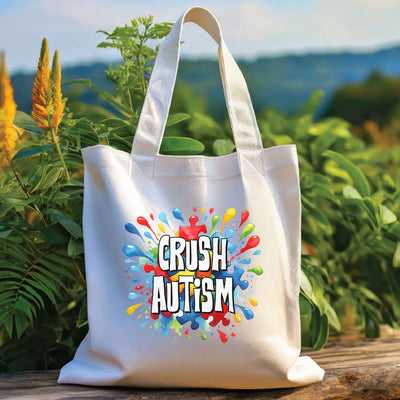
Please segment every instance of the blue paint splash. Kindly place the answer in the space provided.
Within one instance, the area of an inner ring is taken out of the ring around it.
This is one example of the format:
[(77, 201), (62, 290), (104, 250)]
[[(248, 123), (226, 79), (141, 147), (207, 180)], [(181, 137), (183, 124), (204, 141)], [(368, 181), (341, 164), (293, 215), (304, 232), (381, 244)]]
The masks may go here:
[(170, 228), (170, 226), (165, 213), (164, 212), (160, 212), (159, 215), (159, 220), (163, 222), (169, 226)]
[(175, 208), (172, 213), (175, 218), (182, 221), (183, 222), (184, 222), (183, 215), (182, 217), (182, 212), (180, 208)]
[(144, 240), (137, 228), (132, 224), (130, 223), (126, 223), (125, 226), (126, 231), (127, 231), (133, 234), (138, 235), (144, 242)]
[(149, 259), (150, 261), (154, 261), (149, 257), (145, 254), (143, 252), (138, 246), (130, 244), (128, 244), (123, 247), (123, 252), (129, 257), (145, 257)]

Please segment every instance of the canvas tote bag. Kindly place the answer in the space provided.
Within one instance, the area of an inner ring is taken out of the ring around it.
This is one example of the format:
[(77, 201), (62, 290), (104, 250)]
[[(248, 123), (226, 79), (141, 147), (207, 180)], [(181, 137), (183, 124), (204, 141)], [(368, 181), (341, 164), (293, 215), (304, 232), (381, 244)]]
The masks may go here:
[[(62, 368), (58, 382), (92, 385), (112, 385), (158, 387), (197, 387), (249, 389), (299, 386), (322, 380), (324, 372), (308, 357), (300, 357), (299, 284), (300, 260), (300, 199), (297, 155), (294, 144), (263, 149), (251, 102), (244, 78), (224, 43), (218, 23), (209, 11), (196, 7), (184, 12), (162, 44), (153, 71), (135, 137), (131, 154), (101, 144), (82, 150), (85, 167), (83, 222), (88, 299), (89, 332), (80, 345), (73, 360)], [(184, 22), (194, 22), (206, 30), (219, 45), (218, 55), (225, 96), (237, 152), (219, 157), (160, 155), (159, 150), (167, 118), (176, 77), (182, 26)]]

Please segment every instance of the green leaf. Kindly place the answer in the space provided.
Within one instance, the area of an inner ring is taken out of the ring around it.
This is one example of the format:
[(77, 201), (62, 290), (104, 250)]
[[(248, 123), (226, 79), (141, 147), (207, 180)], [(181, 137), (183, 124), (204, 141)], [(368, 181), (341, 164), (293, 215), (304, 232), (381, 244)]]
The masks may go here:
[(73, 236), (71, 236), (71, 237), (68, 244), (68, 255), (71, 257), (75, 257), (83, 253), (84, 249), (83, 248), (83, 244), (82, 240), (77, 239)]
[(188, 114), (184, 113), (177, 113), (175, 114), (169, 115), (166, 125), (166, 127), (170, 127), (190, 118), (192, 117)]
[(367, 180), (365, 176), (358, 167), (354, 165), (351, 161), (342, 155), (338, 153), (331, 150), (328, 150), (323, 153), (323, 155), (331, 159), (337, 163), (340, 168), (347, 172), (350, 177), (353, 181), (353, 185), (357, 191), (361, 194), (362, 197), (366, 197), (371, 195), (370, 188)]
[(87, 299), (88, 298), (84, 297), (82, 304), (79, 311), (78, 317), (76, 323), (76, 327), (80, 328), (88, 324), (87, 304)]
[(109, 128), (117, 128), (126, 127), (130, 125), (129, 122), (119, 118), (108, 118), (101, 121), (100, 122), (100, 123), (105, 125)]
[(73, 236), (76, 238), (81, 238), (82, 236), (82, 230), (80, 225), (70, 219), (66, 216), (60, 211), (59, 210), (51, 209), (52, 210), (48, 210), (49, 214), (53, 215), (56, 220)]
[(314, 90), (310, 96), (306, 103), (295, 116), (295, 118), (300, 118), (306, 115), (314, 115), (318, 106), (323, 95), (323, 91), (321, 90)]
[[(328, 318), (326, 314), (321, 314), (318, 326), (319, 329), (317, 329), (313, 338), (314, 340), (313, 348), (314, 350), (318, 350), (322, 348), (326, 345), (329, 335), (329, 327)], [(318, 316), (315, 317), (318, 318)]]
[(316, 161), (317, 160), (318, 160), (325, 151), (333, 146), (339, 139), (338, 137), (334, 135), (331, 131), (326, 131), (317, 137), (311, 145), (312, 153)]
[(309, 299), (313, 301), (314, 304), (318, 303), (317, 302), (317, 300), (314, 295), (313, 291), (312, 286), (308, 278), (303, 269), (301, 269), (300, 274), (300, 285), (301, 289)]
[(17, 110), (16, 113), (13, 123), (17, 126), (27, 131), (32, 132), (35, 134), (43, 134), (43, 130), (37, 126), (36, 122), (35, 122), (31, 116), (21, 111)]
[(162, 154), (177, 155), (194, 155), (199, 154), (203, 152), (205, 147), (202, 143), (194, 139), (182, 137), (164, 137), (161, 146), (160, 151)]
[(25, 330), (27, 327), (27, 320), (23, 313), (21, 311), (17, 310), (16, 309), (14, 316), (15, 320), (15, 324), (16, 328), (17, 338), (20, 338), (22, 334)]
[(324, 297), (320, 297), (318, 302), (318, 306), (320, 310), (321, 314), (325, 314), (328, 318), (328, 319), (329, 324), (338, 332), (342, 331), (341, 330), (341, 325), (338, 317), (334, 309), (328, 302)]
[(213, 149), (216, 155), (219, 156), (226, 155), (232, 153), (235, 149), (235, 145), (231, 140), (227, 139), (218, 139), (214, 141), (213, 145)]
[(312, 317), (312, 305), (308, 299), (301, 294), (300, 293), (299, 302), (300, 309), (301, 331), (301, 343), (302, 347), (312, 347), (312, 338), (310, 330), (310, 324)]
[(380, 216), (383, 224), (389, 224), (395, 222), (397, 219), (396, 215), (384, 205), (380, 205)]
[(311, 210), (310, 212), (312, 216), (318, 225), (322, 230), (323, 232), (329, 236), (332, 234), (332, 227), (327, 217), (319, 210), (315, 208), (316, 209)]
[(33, 146), (26, 147), (18, 151), (16, 155), (13, 158), (14, 160), (24, 158), (35, 156), (39, 154), (43, 153), (49, 150), (53, 149), (53, 145), (44, 145), (40, 146), (32, 145)]
[(361, 195), (359, 193), (354, 187), (350, 186), (346, 186), (343, 190), (343, 194), (345, 198), (350, 199), (362, 199)]
[(393, 258), (393, 267), (398, 268), (400, 267), (400, 242), (398, 242), (396, 248)]
[(378, 338), (380, 335), (380, 323), (383, 322), (379, 311), (372, 306), (372, 305), (368, 303), (363, 303), (364, 313), (364, 333), (367, 338)]
[(16, 198), (9, 196), (10, 197), (2, 198), (0, 205), (0, 215), (4, 214), (13, 208), (17, 208), (20, 207), (22, 208), (37, 200), (37, 196), (32, 196), (28, 199), (24, 199)]
[(4, 325), (8, 334), (11, 339), (12, 336), (14, 323), (13, 322), (14, 320), (12, 315), (9, 311), (7, 314), (8, 314), (5, 320), (4, 321)]

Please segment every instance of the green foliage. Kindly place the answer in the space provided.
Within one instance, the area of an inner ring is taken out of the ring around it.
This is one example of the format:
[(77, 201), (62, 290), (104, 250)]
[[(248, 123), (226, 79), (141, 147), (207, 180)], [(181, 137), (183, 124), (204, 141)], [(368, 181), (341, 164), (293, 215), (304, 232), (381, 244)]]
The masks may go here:
[[(303, 333), (303, 343), (318, 348), (325, 343), (326, 335), (319, 331), (328, 329), (322, 318), (325, 314), (330, 326), (335, 332), (340, 330), (339, 320), (347, 323), (360, 325), (366, 336), (371, 337), (379, 336), (379, 324), (387, 323), (395, 327), (399, 322), (399, 271), (395, 268), (399, 254), (396, 250), (399, 242), (400, 225), (397, 219), (400, 210), (398, 200), (400, 195), (398, 163), (389, 152), (369, 147), (351, 134), (349, 123), (337, 118), (329, 118), (316, 123), (312, 122), (313, 106), (318, 93), (314, 93), (304, 108), (295, 117), (287, 118), (270, 109), (258, 117), (264, 143), (271, 145), (287, 143), (296, 143), (299, 155), (303, 213), (302, 226), (303, 250), (308, 255), (303, 255), (301, 287), (302, 295), (311, 305), (306, 304), (304, 299), (300, 301)], [(392, 177), (388, 172), (392, 169)]]
[(396, 136), (398, 145), (400, 136), (399, 125), (400, 91), (400, 79), (396, 76), (386, 76), (378, 70), (373, 70), (363, 83), (352, 83), (342, 86), (335, 91), (326, 110), (326, 115), (331, 116), (338, 116), (347, 120), (354, 125), (361, 128), (360, 135), (365, 135), (367, 139), (380, 143), (380, 137), (376, 137), (367, 127), (363, 127), (366, 121), (374, 121), (385, 130), (385, 136)]
[[(65, 83), (91, 88), (116, 111), (112, 112), (97, 105), (68, 103), (64, 118), (58, 132), (62, 154), (71, 177), (68, 181), (56, 150), (47, 136), (26, 113), (18, 112), (14, 123), (25, 130), (23, 142), (13, 161), (13, 169), (4, 170), (0, 179), (0, 370), (57, 368), (70, 359), (87, 330), (86, 292), (82, 235), (83, 167), (80, 149), (101, 143), (125, 151), (130, 150), (157, 49), (148, 46), (148, 41), (160, 39), (168, 33), (172, 24), (153, 24), (151, 16), (114, 29), (99, 46), (118, 49), (122, 57), (122, 65), (110, 66), (105, 78), (114, 84), (115, 92), (106, 92), (94, 86), (88, 78)], [(264, 147), (293, 143), (297, 145), (300, 168), (303, 252), (302, 259), (300, 307), (303, 345), (318, 349), (325, 345), (330, 331), (339, 332), (344, 324), (359, 324), (367, 337), (378, 337), (381, 322), (396, 326), (400, 323), (400, 224), (397, 218), (400, 214), (400, 158), (398, 149), (384, 150), (368, 146), (353, 135), (350, 124), (341, 118), (330, 118), (314, 123), (312, 118), (323, 93), (315, 91), (299, 112), (292, 117), (287, 117), (270, 108), (257, 115)], [(181, 85), (176, 88), (161, 151), (165, 154), (202, 154), (211, 156), (228, 154), (235, 150), (229, 122), (219, 123), (208, 114), (204, 100), (193, 95), (188, 87)]]

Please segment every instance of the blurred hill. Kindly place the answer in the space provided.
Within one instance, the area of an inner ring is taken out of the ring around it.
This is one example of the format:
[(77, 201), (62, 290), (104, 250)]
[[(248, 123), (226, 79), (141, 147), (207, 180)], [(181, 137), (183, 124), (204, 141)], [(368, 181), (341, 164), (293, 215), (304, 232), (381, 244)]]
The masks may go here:
[[(239, 60), (240, 65), (245, 74), (256, 112), (268, 107), (272, 107), (285, 114), (293, 114), (304, 104), (311, 92), (315, 89), (321, 89), (326, 93), (318, 113), (319, 117), (324, 115), (335, 89), (350, 82), (364, 82), (372, 70), (381, 70), (384, 74), (395, 75), (400, 75), (400, 46), (372, 52), (360, 53), (343, 52), (339, 53), (320, 53), (301, 55), (291, 55), (276, 57), (265, 57), (252, 61)], [(219, 73), (219, 68), (216, 60), (187, 60), (181, 60), (178, 76), (178, 82), (187, 84), (196, 96), (205, 97), (209, 112), (214, 118), (221, 120), (225, 117), (226, 113)], [(63, 81), (82, 78), (88, 78), (101, 89), (111, 91), (113, 86), (104, 79), (104, 71), (109, 68), (107, 63), (96, 63), (89, 65), (80, 65), (63, 68)], [(31, 109), (31, 93), (34, 75), (18, 73), (12, 76), (16, 101), (20, 109), (29, 113)], [(64, 93), (70, 97), (88, 103), (102, 104), (96, 93), (88, 89), (75, 85), (64, 89)]]

